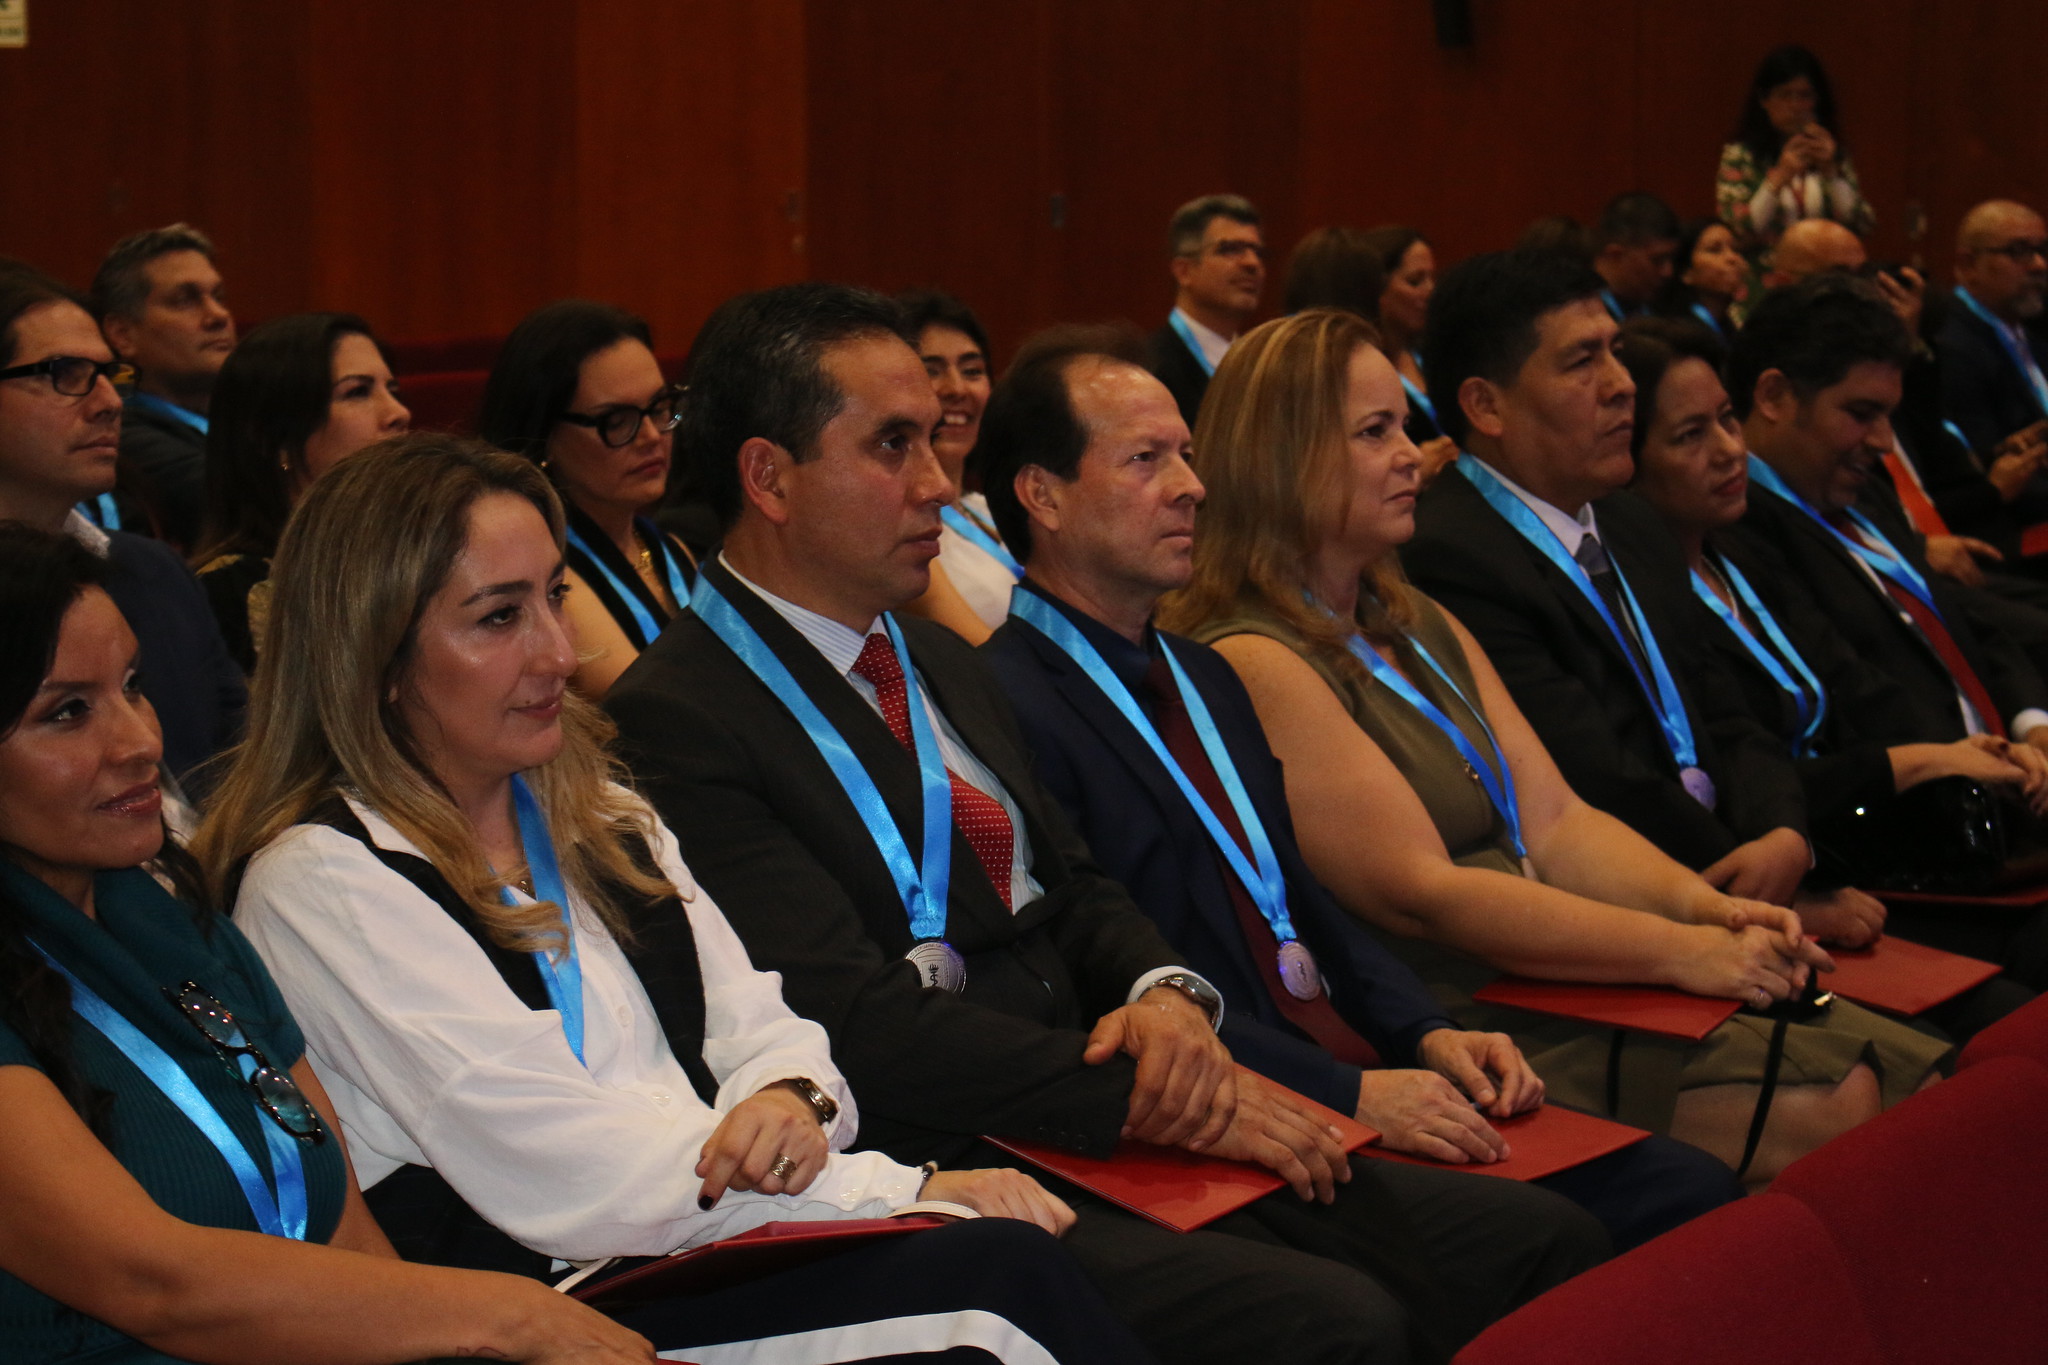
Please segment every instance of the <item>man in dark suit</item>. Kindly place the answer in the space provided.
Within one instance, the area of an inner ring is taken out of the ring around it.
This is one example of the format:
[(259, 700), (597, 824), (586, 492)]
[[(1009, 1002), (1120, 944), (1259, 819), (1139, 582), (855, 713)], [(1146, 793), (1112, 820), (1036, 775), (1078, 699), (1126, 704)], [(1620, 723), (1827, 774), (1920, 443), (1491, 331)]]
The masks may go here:
[[(1892, 436), (1888, 417), (1897, 400), (1912, 342), (1880, 294), (1862, 280), (1822, 276), (1765, 297), (1739, 335), (1729, 366), (1729, 391), (1752, 453), (1748, 511), (1731, 535), (1775, 557), (1829, 612), (1831, 623), (1865, 660), (1898, 682), (1912, 707), (1915, 733), (1939, 741), (1987, 732), (2048, 749), (2048, 688), (2023, 649), (1972, 610), (1972, 597), (1931, 572), (1914, 536), (1887, 499), (1858, 498)], [(2005, 961), (2016, 977), (2037, 988), (2048, 975), (2048, 943), (2033, 943), (2020, 961), (2012, 934), (1962, 940), (1932, 924), (1904, 927), (1906, 935)]]
[(207, 415), (214, 383), (237, 338), (210, 238), (184, 223), (133, 234), (111, 249), (96, 273), (91, 289), (91, 305), (110, 347), (137, 371), (122, 424), (121, 459), (123, 476), (143, 499), (159, 535), (188, 550), (196, 547), (203, 505)]
[[(0, 380), (0, 519), (17, 520), (51, 532), (68, 531), (112, 562), (107, 590), (136, 634), (141, 651), (141, 686), (162, 724), (165, 765), (181, 780), (233, 740), (247, 696), (241, 672), (230, 659), (202, 591), (182, 561), (163, 543), (123, 532), (102, 532), (73, 510), (77, 502), (98, 497), (114, 487), (123, 405), (105, 372), (93, 373), (90, 365), (112, 368), (117, 363), (83, 304), (54, 280), (16, 263), (0, 262), (0, 369), (22, 372)], [(40, 366), (67, 356), (73, 362), (59, 369)]]
[(1660, 197), (1637, 190), (1618, 195), (1606, 205), (1593, 231), (1593, 267), (1605, 284), (1600, 299), (1617, 323), (1648, 312), (1658, 293), (1672, 277), (1683, 230), (1676, 214)]
[(1574, 790), (1731, 894), (1789, 904), (1811, 863), (1799, 780), (1783, 750), (1747, 712), (1735, 683), (1691, 640), (1630, 608), (1686, 595), (1680, 554), (1652, 511), (1619, 488), (1631, 477), (1632, 381), (1613, 353), (1617, 326), (1600, 300), (1601, 277), (1564, 255), (1518, 251), (1474, 258), (1444, 275), (1432, 300), (1425, 352), (1432, 401), (1468, 455), (1437, 479), (1418, 501), (1416, 535), (1401, 555), (1409, 576), (1470, 628)]
[[(1463, 1031), (1442, 1013), (1421, 981), (1315, 882), (1295, 843), (1282, 776), (1242, 683), (1214, 650), (1151, 627), (1157, 598), (1184, 584), (1191, 570), (1191, 531), (1203, 488), (1186, 462), (1191, 438), (1167, 394), (1111, 332), (1068, 328), (1028, 343), (990, 399), (978, 448), (991, 508), (1030, 570), (1022, 589), (1033, 598), (982, 647), (1018, 713), (1039, 779), (1059, 800), (1100, 862), (1224, 996), (1228, 1012), (1222, 1035), (1239, 1061), (1382, 1132), (1385, 1146), (1454, 1162), (1491, 1162), (1507, 1146), (1485, 1116), (1503, 1117), (1539, 1104), (1543, 1089), (1506, 1035)], [(1633, 1245), (1742, 1193), (1731, 1171), (1706, 1153), (1668, 1139), (1655, 1139), (1542, 1182), (1601, 1216), (1619, 1248)], [(1091, 650), (1221, 821), (1234, 822), (1240, 849), (1253, 856), (1218, 766), (1208, 759), (1166, 654), (1168, 647), (1208, 716), (1283, 879), (1286, 923), (1332, 985), (1305, 1000), (1288, 989), (1277, 967), (1281, 943), (1250, 889), (1231, 869), (1195, 803), (1084, 659)], [(1079, 656), (1046, 632), (1063, 622), (1079, 635)]]
[[(862, 1109), (862, 1141), (901, 1159), (1003, 1164), (978, 1135), (1021, 1138), (1104, 1157), (1124, 1133), (1269, 1165), (1325, 1204), (1274, 1195), (1197, 1233), (1178, 1236), (1060, 1186), (1080, 1217), (1067, 1242), (1116, 1308), (1166, 1359), (1406, 1359), (1411, 1326), (1434, 1353), (1598, 1254), (1598, 1227), (1540, 1190), (1472, 1201), (1455, 1175), (1348, 1163), (1317, 1121), (1284, 1092), (1231, 1065), (1211, 1028), (1222, 1002), (1089, 857), (1031, 771), (1009, 707), (973, 650), (942, 628), (889, 614), (924, 591), (950, 486), (929, 448), (938, 402), (886, 299), (833, 285), (792, 285), (729, 301), (694, 345), (683, 447), (726, 522), (725, 551), (705, 569), (697, 601), (631, 667), (606, 697), (638, 775), (758, 965), (779, 972), (791, 1007), (824, 1025)], [(946, 812), (951, 838), (924, 839), (925, 811)], [(950, 880), (938, 897), (934, 853), (950, 853)]]
[(1954, 302), (1937, 337), (1946, 416), (1958, 425), (1978, 455), (1989, 460), (2000, 443), (2048, 416), (2048, 353), (2028, 326), (2042, 316), (2048, 281), (2048, 227), (2036, 211), (2012, 201), (1995, 200), (1976, 206), (1959, 228)]
[(1166, 325), (1150, 336), (1147, 366), (1170, 390), (1186, 423), (1193, 428), (1211, 374), (1234, 339), (1257, 311), (1265, 280), (1264, 249), (1256, 207), (1239, 195), (1217, 194), (1194, 199), (1176, 211), (1169, 225), (1169, 264), (1177, 288), (1175, 305)]

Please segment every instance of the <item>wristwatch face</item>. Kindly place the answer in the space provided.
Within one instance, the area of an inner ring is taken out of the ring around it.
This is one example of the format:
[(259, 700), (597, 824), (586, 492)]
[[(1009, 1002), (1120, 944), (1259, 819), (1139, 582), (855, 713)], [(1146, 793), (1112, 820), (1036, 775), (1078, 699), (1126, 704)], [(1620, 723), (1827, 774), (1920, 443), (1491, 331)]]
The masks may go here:
[(817, 1113), (821, 1126), (829, 1126), (835, 1119), (839, 1109), (838, 1103), (818, 1085), (807, 1078), (797, 1078), (791, 1082), (809, 1102)]

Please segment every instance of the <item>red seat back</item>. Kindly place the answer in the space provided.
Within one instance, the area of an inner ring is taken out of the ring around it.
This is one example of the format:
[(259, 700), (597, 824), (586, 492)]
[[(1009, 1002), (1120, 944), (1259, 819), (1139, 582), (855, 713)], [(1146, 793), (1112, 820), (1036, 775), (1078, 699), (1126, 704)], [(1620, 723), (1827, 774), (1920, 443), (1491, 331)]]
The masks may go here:
[(1958, 1061), (1958, 1067), (1963, 1068), (1990, 1057), (1999, 1056), (2028, 1057), (2048, 1067), (2048, 996), (2031, 1002), (1978, 1034), (1964, 1049)]
[(493, 365), (504, 340), (501, 335), (459, 336), (381, 342), (382, 348), (394, 374), (399, 376), (469, 370), (488, 370)]
[(473, 434), (488, 376), (482, 369), (403, 376), (399, 383), (400, 397), (412, 414), (412, 427), (417, 430), (431, 430)]

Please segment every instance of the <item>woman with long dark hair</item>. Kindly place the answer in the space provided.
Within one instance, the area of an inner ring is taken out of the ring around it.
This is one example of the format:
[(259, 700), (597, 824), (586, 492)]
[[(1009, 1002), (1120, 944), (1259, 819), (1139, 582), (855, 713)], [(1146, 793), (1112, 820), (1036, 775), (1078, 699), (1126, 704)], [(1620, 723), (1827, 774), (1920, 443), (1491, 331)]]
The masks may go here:
[(1804, 46), (1788, 44), (1770, 50), (1757, 67), (1731, 140), (1723, 148), (1716, 187), (1717, 210), (1759, 277), (1770, 251), (1789, 224), (1808, 218), (1828, 218), (1867, 238), (1876, 221), (1845, 147), (1830, 81), (1818, 57)]

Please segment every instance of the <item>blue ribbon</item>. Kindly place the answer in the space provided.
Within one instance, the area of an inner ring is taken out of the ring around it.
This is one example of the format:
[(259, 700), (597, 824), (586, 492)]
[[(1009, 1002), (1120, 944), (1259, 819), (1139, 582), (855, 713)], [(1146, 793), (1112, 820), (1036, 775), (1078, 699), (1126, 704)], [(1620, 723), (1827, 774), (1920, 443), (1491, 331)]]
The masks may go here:
[(1610, 288), (1602, 288), (1599, 297), (1616, 322), (1625, 322), (1634, 314), (1624, 308)]
[(923, 793), (923, 859), (916, 863), (877, 785), (846, 741), (753, 628), (711, 583), (708, 574), (700, 574), (690, 605), (699, 618), (763, 682), (805, 730), (856, 809), (893, 878), (916, 940), (943, 940), (946, 927), (952, 827), (951, 785), (900, 630), (890, 615), (881, 617), (905, 677), (909, 715)]
[(1867, 516), (1851, 506), (1844, 514), (1885, 550), (1880, 552), (1837, 529), (1760, 458), (1751, 454), (1748, 465), (1750, 478), (1794, 505), (1871, 569), (1903, 588), (1945, 624), (1945, 618), (1936, 603), (1926, 581)]
[(2044, 415), (2048, 415), (2048, 379), (2030, 352), (2022, 349), (2006, 326), (1964, 288), (1959, 286), (1953, 292), (1955, 297), (1980, 319), (1990, 326), (2011, 360), (2031, 389), (2038, 409)]
[[(1736, 611), (1720, 598), (1697, 569), (1691, 573), (1693, 592), (1736, 636), (1751, 656), (1793, 700), (1800, 730), (1793, 746), (1794, 757), (1811, 757), (1816, 751), (1815, 741), (1826, 714), (1826, 690), (1758, 597), (1748, 580), (1735, 565), (1723, 559), (1717, 562), (1730, 587), (1769, 638), (1776, 652), (1757, 640)], [(1796, 681), (1787, 666), (1799, 675)]]
[(1943, 428), (1967, 450), (1972, 449), (1969, 439), (1960, 426), (1952, 420), (1944, 419), (1942, 423)]
[(92, 499), (75, 504), (78, 512), (88, 520), (107, 530), (118, 530), (122, 528), (121, 519), (114, 496), (111, 492), (98, 495)]
[[(644, 641), (650, 645), (662, 630), (643, 602), (594, 551), (572, 525), (566, 532), (567, 541), (593, 564), (632, 614)], [(675, 552), (667, 544), (660, 544), (660, 552), (672, 600), (679, 606), (689, 600), (689, 592), (681, 577)], [(651, 547), (661, 540), (661, 533), (652, 525), (636, 519), (636, 524)]]
[(1010, 615), (1035, 628), (1078, 665), (1145, 742), (1198, 815), (1210, 837), (1282, 945), (1297, 938), (1287, 907), (1285, 879), (1273, 847), (1203, 697), (1192, 684), (1165, 637), (1159, 637), (1160, 647), (1204, 751), (1220, 781), (1251, 846), (1255, 866), (1174, 757), (1124, 681), (1111, 668), (1091, 642), (1049, 602), (1020, 587), (1011, 596)]
[[(535, 891), (535, 901), (552, 903), (559, 908), (567, 948), (559, 961), (546, 951), (533, 952), (551, 1005), (560, 1013), (565, 1038), (580, 1064), (584, 1059), (584, 1004), (579, 955), (570, 904), (546, 821), (528, 785), (518, 773), (510, 781), (524, 854)], [(501, 889), (501, 899), (509, 906), (519, 904), (509, 886)]]
[(1504, 822), (1516, 858), (1525, 859), (1527, 855), (1522, 833), (1519, 806), (1512, 771), (1485, 716), (1418, 639), (1407, 637), (1409, 645), (1449, 688), (1481, 727), (1494, 754), (1490, 765), (1465, 732), (1397, 669), (1389, 663), (1356, 631), (1347, 642), (1350, 651), (1373, 676), (1442, 731), (1456, 747)]
[(1401, 383), (1407, 395), (1411, 409), (1419, 410), (1424, 414), (1440, 434), (1444, 434), (1444, 429), (1433, 404), (1424, 390), (1405, 375), (1400, 375)]
[(190, 426), (203, 435), (209, 432), (209, 420), (206, 415), (192, 411), (155, 395), (131, 389), (123, 397), (125, 405), (148, 410)]
[(942, 521), (946, 526), (1003, 564), (1015, 578), (1021, 580), (1025, 573), (1024, 568), (1002, 542), (979, 525), (971, 516), (949, 504), (942, 507), (940, 513)]
[[(216, 1148), (233, 1172), (261, 1232), (304, 1241), (307, 1235), (308, 1209), (302, 1158), (298, 1142), (254, 1102), (277, 1187), (274, 1194), (250, 1153), (188, 1075), (166, 1052), (39, 945), (36, 949), (69, 983), (74, 1011), (122, 1053)], [(257, 1067), (252, 1057), (236, 1056), (245, 1080)]]
[(1191, 352), (1206, 376), (1213, 376), (1214, 366), (1208, 359), (1206, 354), (1194, 335), (1186, 317), (1177, 308), (1169, 314), (1169, 323)]
[(1698, 751), (1688, 716), (1655, 636), (1617, 562), (1613, 566), (1616, 582), (1652, 674), (1647, 679), (1628, 644), (1628, 637), (1585, 571), (1550, 528), (1485, 465), (1468, 453), (1458, 456), (1457, 467), (1483, 497), (1526, 541), (1569, 578), (1609, 629), (1657, 716), (1668, 748), (1680, 771), (1698, 767)]
[(1691, 312), (1715, 334), (1725, 339), (1725, 330), (1719, 319), (1700, 302), (1695, 301), (1691, 306)]

